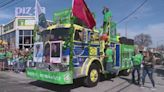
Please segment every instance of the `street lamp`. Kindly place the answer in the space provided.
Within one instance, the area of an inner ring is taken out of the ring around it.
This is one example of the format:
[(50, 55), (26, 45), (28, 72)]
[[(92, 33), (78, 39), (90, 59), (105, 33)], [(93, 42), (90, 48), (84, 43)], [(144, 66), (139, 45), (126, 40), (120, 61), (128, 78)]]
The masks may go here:
[(125, 36), (127, 39), (127, 28), (128, 20), (125, 24)]

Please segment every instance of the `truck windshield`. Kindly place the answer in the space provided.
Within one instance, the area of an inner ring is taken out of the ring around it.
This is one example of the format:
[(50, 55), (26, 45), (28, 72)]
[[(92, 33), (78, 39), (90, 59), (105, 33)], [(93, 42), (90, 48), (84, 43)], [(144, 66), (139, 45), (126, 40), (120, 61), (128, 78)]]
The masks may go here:
[(70, 28), (54, 28), (56, 29), (52, 29), (50, 32), (50, 30), (46, 30), (42, 32), (42, 39), (45, 41), (49, 41), (47, 40), (52, 41), (58, 41), (62, 40), (63, 41), (68, 40), (69, 34), (69, 32)]

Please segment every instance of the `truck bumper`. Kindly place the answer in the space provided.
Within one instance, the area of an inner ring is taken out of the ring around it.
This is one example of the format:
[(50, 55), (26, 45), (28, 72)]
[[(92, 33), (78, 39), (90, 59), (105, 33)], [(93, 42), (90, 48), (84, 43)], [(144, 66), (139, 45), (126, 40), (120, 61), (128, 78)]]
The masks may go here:
[(68, 84), (72, 84), (73, 82), (73, 75), (72, 71), (60, 72), (49, 71), (37, 69), (29, 68), (27, 68), (26, 71), (26, 75), (31, 78), (34, 79), (48, 82), (56, 84), (62, 84), (60, 85)]

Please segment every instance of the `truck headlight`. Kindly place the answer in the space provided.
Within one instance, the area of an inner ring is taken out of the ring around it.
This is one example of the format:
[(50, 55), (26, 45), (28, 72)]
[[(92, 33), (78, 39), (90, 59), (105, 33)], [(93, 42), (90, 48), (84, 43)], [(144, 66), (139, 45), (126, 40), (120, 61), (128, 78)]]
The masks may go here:
[(62, 64), (67, 65), (69, 65), (69, 56), (63, 56), (62, 59)]

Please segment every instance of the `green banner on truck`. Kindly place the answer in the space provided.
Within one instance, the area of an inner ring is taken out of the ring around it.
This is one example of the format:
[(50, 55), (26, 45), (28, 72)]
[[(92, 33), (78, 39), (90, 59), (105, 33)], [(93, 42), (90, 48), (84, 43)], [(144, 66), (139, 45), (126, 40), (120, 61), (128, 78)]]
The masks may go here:
[(72, 84), (73, 82), (73, 76), (72, 71), (60, 72), (56, 72), (50, 71), (40, 70), (36, 69), (28, 68), (26, 74), (27, 76), (32, 78), (38, 80), (44, 81), (57, 84)]
[(57, 12), (56, 11), (53, 15), (53, 20), (55, 24), (58, 23), (62, 24), (66, 24), (71, 22), (71, 13), (72, 15), (71, 9), (66, 10)]

